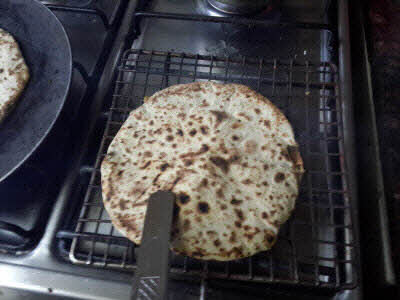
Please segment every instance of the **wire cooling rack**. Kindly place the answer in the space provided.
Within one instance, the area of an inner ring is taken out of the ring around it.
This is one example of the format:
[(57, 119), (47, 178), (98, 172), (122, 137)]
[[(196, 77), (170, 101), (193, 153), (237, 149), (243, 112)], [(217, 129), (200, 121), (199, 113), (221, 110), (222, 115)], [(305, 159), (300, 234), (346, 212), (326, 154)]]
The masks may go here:
[(68, 253), (72, 263), (89, 265), (97, 267), (130, 270), (135, 268), (135, 246), (114, 229), (102, 203), (99, 168), (109, 145), (130, 112), (142, 104), (145, 96), (149, 96), (162, 89), (174, 84), (211, 80), (216, 82), (245, 84), (268, 98), (284, 112), (293, 126), (302, 157), (307, 171), (304, 176), (293, 216), (281, 229), (278, 240), (272, 250), (258, 254), (253, 257), (232, 262), (206, 262), (174, 255), (170, 272), (212, 278), (258, 282), (273, 282), (309, 286), (319, 286), (337, 289), (354, 287), (356, 283), (355, 260), (356, 244), (353, 240), (353, 227), (351, 215), (351, 201), (348, 190), (343, 137), (342, 106), (336, 66), (330, 63), (298, 63), (294, 60), (286, 60), (245, 58), (235, 59), (228, 57), (203, 56), (180, 53), (162, 52), (131, 49), (125, 52), (119, 68), (111, 107), (108, 112), (106, 127), (95, 165), (90, 170), (90, 179), (74, 232), (70, 232), (72, 243)]

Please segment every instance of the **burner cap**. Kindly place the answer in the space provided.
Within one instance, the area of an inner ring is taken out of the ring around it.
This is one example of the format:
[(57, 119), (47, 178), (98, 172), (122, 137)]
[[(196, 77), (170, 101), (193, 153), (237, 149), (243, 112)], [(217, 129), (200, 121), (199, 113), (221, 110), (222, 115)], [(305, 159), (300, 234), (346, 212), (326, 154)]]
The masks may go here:
[(210, 5), (216, 9), (222, 12), (230, 14), (251, 14), (260, 12), (264, 9), (270, 4), (271, 0), (207, 0)]

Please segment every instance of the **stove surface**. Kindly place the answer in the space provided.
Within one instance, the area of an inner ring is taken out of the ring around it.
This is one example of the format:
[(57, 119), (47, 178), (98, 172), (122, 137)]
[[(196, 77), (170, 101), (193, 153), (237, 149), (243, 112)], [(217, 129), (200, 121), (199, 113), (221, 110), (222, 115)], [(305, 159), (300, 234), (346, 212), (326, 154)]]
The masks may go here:
[[(208, 22), (199, 22), (151, 18), (153, 19), (145, 19), (142, 29), (141, 34), (132, 47), (149, 50), (176, 51), (203, 55), (232, 56), (269, 57), (279, 59), (286, 59), (291, 58), (302, 61), (309, 60), (316, 60), (325, 61), (329, 60), (329, 55), (326, 51), (327, 34), (318, 30), (278, 27), (249, 26), (226, 24), (219, 24)], [(196, 14), (220, 16), (226, 16), (215, 11), (205, 0), (187, 1), (182, 0), (172, 1), (155, 0), (151, 3), (146, 11), (157, 12), (187, 14)], [(290, 4), (290, 1), (281, 1), (281, 5), (275, 4), (255, 17), (274, 22), (284, 22), (288, 20), (301, 22), (304, 14), (301, 9), (295, 11)], [(325, 22), (317, 12), (310, 22)], [(325, 10), (323, 0), (318, 11)]]
[[(304, 77), (303, 69), (290, 69), (279, 61), (295, 61), (308, 67), (308, 61), (323, 62), (323, 72), (336, 59), (333, 37), (327, 13), (328, 1), (309, 1), (308, 5), (301, 5), (296, 1), (280, 1), (254, 17), (285, 26), (263, 26), (182, 20), (176, 20), (167, 14), (195, 15), (224, 17), (204, 0), (109, 1), (105, 0), (43, 0), (62, 22), (71, 40), (74, 64), (73, 82), (65, 111), (51, 137), (32, 160), (12, 177), (0, 184), (0, 192), (9, 195), (12, 200), (0, 212), (0, 220), (15, 224), (23, 230), (28, 238), (35, 237), (27, 243), (24, 237), (14, 236), (13, 249), (0, 256), (0, 285), (59, 296), (83, 299), (128, 299), (134, 261), (134, 250), (132, 244), (114, 232), (100, 202), (98, 180), (99, 149), (106, 149), (102, 137), (110, 117), (109, 109), (115, 98), (117, 69), (121, 73), (132, 65), (123, 63), (139, 53), (146, 73), (146, 63), (151, 66), (154, 50), (161, 59), (169, 59), (172, 66), (179, 66), (177, 58), (170, 55), (176, 53), (187, 53), (187, 65), (197, 64), (195, 55), (205, 58), (202, 62), (213, 66), (213, 57), (236, 62), (244, 56), (254, 59), (258, 57), (272, 58), (276, 66), (283, 67), (274, 80), (288, 80), (288, 74), (294, 70), (294, 79)], [(255, 282), (246, 286), (252, 293), (252, 299), (264, 299), (266, 294), (282, 299), (328, 299), (335, 296), (346, 298), (349, 292), (345, 290), (311, 288), (322, 284), (340, 285), (336, 253), (348, 251), (347, 257), (352, 257), (351, 246), (337, 246), (330, 243), (315, 247), (317, 252), (309, 261), (319, 259), (318, 255), (330, 257), (312, 272), (313, 261), (299, 267), (285, 266), (277, 271), (277, 277), (286, 275), (289, 269), (297, 272), (297, 280), (304, 280), (311, 286), (297, 289), (263, 284), (261, 289)], [(218, 280), (211, 282), (202, 280), (184, 284), (172, 280), (170, 289), (172, 299), (224, 299), (227, 295), (226, 285), (220, 285)], [(324, 208), (319, 209), (313, 222), (342, 220), (338, 213), (347, 203), (331, 208), (336, 196), (327, 196)], [(328, 227), (312, 235), (317, 241), (324, 238), (333, 239), (336, 234), (347, 236), (349, 219), (344, 218), (342, 228)], [(164, 80), (152, 82), (154, 87), (138, 86), (132, 97), (138, 99), (165, 84)], [(232, 282), (229, 291), (229, 299), (242, 299), (250, 296), (241, 291), (242, 283)], [(294, 23), (321, 26), (320, 30), (300, 29), (290, 25)], [(298, 213), (314, 219), (313, 211), (308, 209), (306, 204)], [(334, 122), (329, 115), (321, 112), (314, 117)], [(310, 109), (324, 110), (333, 108), (327, 104), (321, 108), (318, 103)], [(247, 264), (233, 266), (232, 270), (242, 272)], [(137, 6), (147, 15), (132, 15)], [(262, 260), (262, 271), (272, 264), (266, 260)], [(165, 13), (165, 18), (152, 17), (151, 13)], [(214, 71), (217, 79), (227, 69)], [(258, 76), (250, 66), (248, 76)], [(329, 168), (329, 163), (320, 159), (318, 163)], [(323, 124), (315, 126), (315, 130), (323, 132)], [(304, 226), (300, 230), (304, 235), (310, 227)], [(306, 254), (306, 244), (297, 250)], [(320, 97), (319, 89), (309, 97)], [(311, 146), (320, 151), (321, 144), (316, 143)], [(294, 97), (304, 97), (304, 83), (300, 94)], [(172, 81), (180, 74), (174, 73), (169, 77)], [(156, 62), (151, 72), (159, 72)], [(204, 65), (198, 71), (204, 77)], [(275, 88), (267, 89), (274, 97)], [(294, 122), (302, 122), (301, 118), (294, 117)], [(102, 240), (95, 239), (98, 234), (102, 234)], [(325, 188), (333, 183), (321, 183)], [(272, 73), (265, 78), (271, 82)], [(147, 80), (144, 75), (137, 80)], [(285, 240), (287, 246), (292, 242)], [(355, 278), (350, 277), (348, 284)], [(254, 78), (248, 81), (254, 83)]]

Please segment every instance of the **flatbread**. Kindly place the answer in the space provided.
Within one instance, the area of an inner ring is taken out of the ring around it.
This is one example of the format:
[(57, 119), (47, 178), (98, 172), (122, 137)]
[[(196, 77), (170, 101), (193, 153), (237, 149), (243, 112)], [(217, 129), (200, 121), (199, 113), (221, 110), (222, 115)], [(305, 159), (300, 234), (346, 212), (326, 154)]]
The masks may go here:
[(232, 260), (246, 257), (271, 248), (275, 242), (280, 227), (289, 217), (294, 208), (299, 189), (299, 184), (304, 168), (291, 127), (285, 116), (268, 100), (245, 86), (232, 84), (225, 85), (208, 82), (171, 86), (146, 99), (144, 105), (132, 112), (112, 142), (101, 167), (103, 200), (114, 226), (136, 244), (140, 244), (148, 197), (157, 190), (170, 190), (177, 195), (171, 247), (177, 253), (205, 260)]
[(4, 120), (14, 107), (25, 87), (29, 79), (29, 70), (25, 62), (19, 47), (12, 35), (0, 28), (0, 123)]

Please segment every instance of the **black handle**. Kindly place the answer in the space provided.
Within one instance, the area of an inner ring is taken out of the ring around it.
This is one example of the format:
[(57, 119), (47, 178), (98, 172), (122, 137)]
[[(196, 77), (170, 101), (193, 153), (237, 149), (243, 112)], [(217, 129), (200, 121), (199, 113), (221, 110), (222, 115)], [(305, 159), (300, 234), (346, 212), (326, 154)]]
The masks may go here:
[(14, 251), (27, 245), (30, 241), (33, 233), (25, 230), (18, 226), (4, 221), (0, 221), (0, 248), (11, 251)]
[(132, 299), (146, 299), (157, 300), (166, 299), (167, 293), (168, 274), (169, 268), (169, 243), (171, 231), (171, 226), (173, 215), (175, 196), (172, 192), (160, 191), (151, 196), (148, 203), (143, 233), (141, 245), (139, 250), (137, 268), (133, 282)]

